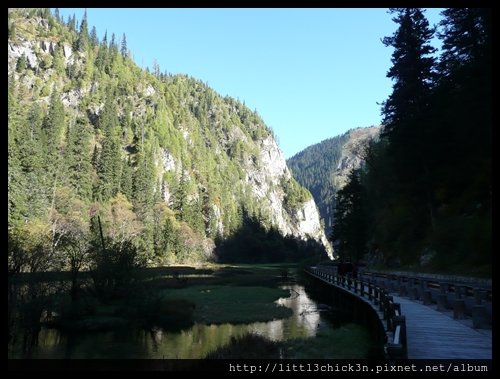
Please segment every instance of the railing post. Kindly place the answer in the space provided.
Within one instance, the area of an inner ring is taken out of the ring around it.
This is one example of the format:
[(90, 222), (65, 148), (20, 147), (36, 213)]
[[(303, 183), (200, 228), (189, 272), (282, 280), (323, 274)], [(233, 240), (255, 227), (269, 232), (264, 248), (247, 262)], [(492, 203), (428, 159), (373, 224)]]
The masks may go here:
[(425, 290), (424, 289), (422, 298), (423, 302), (423, 305), (431, 305), (432, 303), (432, 295), (430, 290)]
[(392, 331), (393, 329), (394, 331), (394, 317), (402, 315), (401, 314), (401, 307), (400, 303), (392, 303), (390, 309), (390, 317), (388, 317), (387, 322), (387, 329)]
[(386, 292), (384, 303), (384, 310), (383, 308), (384, 314), (384, 319), (388, 320), (391, 316), (392, 306), (393, 301), (393, 297), (388, 294), (388, 292)]
[(440, 311), (444, 311), (448, 309), (449, 308), (448, 299), (448, 283), (442, 282), (440, 282), (439, 294), (437, 296), (437, 310)]
[(472, 312), (473, 328), (477, 329), (480, 328), (484, 328), (488, 325), (487, 319), (486, 306), (484, 305), (474, 305), (472, 308)]
[(456, 299), (454, 300), (453, 309), (453, 318), (456, 319), (464, 319), (465, 315), (465, 303), (463, 299)]
[(383, 312), (384, 312), (384, 309), (386, 301), (387, 294), (385, 289), (382, 289), (380, 292), (379, 310)]
[(481, 305), (484, 299), (485, 301), (487, 297), (487, 292), (484, 290), (477, 288), (474, 289), (475, 304), (477, 305)]
[(399, 340), (397, 344), (388, 344), (388, 351), (390, 355), (394, 358), (400, 358), (407, 359), (407, 344), (406, 327), (405, 316), (395, 316), (393, 319), (393, 328), (392, 332), (394, 333), (398, 325), (400, 328)]
[(427, 287), (427, 285), (426, 280), (422, 279), (419, 279), (419, 297), (420, 299), (425, 301), (424, 298), (424, 293)]

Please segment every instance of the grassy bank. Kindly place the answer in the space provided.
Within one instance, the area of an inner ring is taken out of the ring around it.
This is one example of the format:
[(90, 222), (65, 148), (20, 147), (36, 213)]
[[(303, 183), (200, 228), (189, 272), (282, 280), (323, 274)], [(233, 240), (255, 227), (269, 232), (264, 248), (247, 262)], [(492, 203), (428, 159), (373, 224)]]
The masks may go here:
[[(83, 331), (100, 331), (132, 326), (137, 326), (146, 328), (159, 327), (172, 331), (190, 327), (195, 322), (204, 324), (247, 323), (285, 318), (292, 315), (292, 310), (274, 303), (278, 298), (290, 296), (288, 291), (277, 288), (284, 277), (283, 272), (291, 272), (294, 268), (289, 265), (211, 265), (200, 267), (177, 266), (145, 269), (136, 272), (134, 281), (116, 295), (106, 299), (98, 298), (93, 290), (89, 272), (82, 275), (81, 285), (83, 289), (77, 301), (71, 301), (69, 294), (54, 295), (54, 300), (50, 308), (55, 316), (46, 322), (47, 325), (59, 328)], [(65, 273), (53, 273), (51, 279), (64, 277)]]
[(247, 323), (259, 321), (269, 321), (275, 319), (288, 317), (292, 315), (292, 310), (286, 307), (280, 306), (273, 302), (281, 297), (288, 297), (290, 292), (277, 288), (273, 288), (258, 286), (232, 286), (198, 285), (176, 290), (165, 290), (162, 295), (164, 299), (187, 299), (196, 305), (193, 314), (193, 321), (203, 323)]
[(280, 342), (272, 341), (260, 335), (248, 334), (238, 338), (232, 338), (229, 344), (210, 353), (205, 358), (210, 359), (256, 359), (264, 357), (271, 359), (356, 359), (379, 358), (380, 351), (373, 343), (366, 329), (356, 324), (348, 324), (336, 329), (321, 328), (315, 337), (294, 339)]

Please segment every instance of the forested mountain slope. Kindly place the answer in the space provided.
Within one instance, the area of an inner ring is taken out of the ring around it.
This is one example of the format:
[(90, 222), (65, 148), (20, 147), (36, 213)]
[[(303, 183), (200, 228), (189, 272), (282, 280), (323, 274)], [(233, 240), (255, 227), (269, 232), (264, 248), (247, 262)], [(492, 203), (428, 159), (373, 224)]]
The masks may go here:
[(125, 35), (119, 39), (114, 34), (99, 40), (95, 28), (90, 28), (86, 18), (77, 23), (74, 17), (65, 22), (45, 9), (9, 9), (8, 72), (9, 77), (8, 164), (8, 213), (9, 241), (29, 253), (39, 248), (45, 251), (44, 270), (62, 260), (66, 247), (77, 245), (84, 251), (98, 233), (98, 220), (106, 238), (118, 244), (133, 243), (150, 264), (196, 262), (213, 258), (214, 253), (225, 257), (236, 252), (223, 251), (224, 244), (248, 224), (256, 223), (262, 233), (274, 233), (301, 242), (274, 244), (274, 253), (267, 244), (256, 249), (255, 254), (268, 254), (273, 259), (284, 259), (293, 254), (288, 246), (318, 246), (329, 249), (314, 201), (309, 192), (293, 179), (272, 133), (258, 114), (233, 98), (220, 96), (204, 83), (188, 76), (162, 73), (157, 65), (151, 73), (135, 65), (127, 48)]
[(334, 197), (336, 192), (344, 186), (351, 171), (360, 167), (367, 142), (372, 139), (378, 137), (380, 127), (372, 125), (372, 127), (352, 129), (342, 135), (327, 139), (317, 144), (308, 147), (286, 161), (295, 179), (311, 192), (319, 209), (320, 215), (324, 222), (327, 235), (331, 232), (333, 220), (332, 207), (334, 207)]

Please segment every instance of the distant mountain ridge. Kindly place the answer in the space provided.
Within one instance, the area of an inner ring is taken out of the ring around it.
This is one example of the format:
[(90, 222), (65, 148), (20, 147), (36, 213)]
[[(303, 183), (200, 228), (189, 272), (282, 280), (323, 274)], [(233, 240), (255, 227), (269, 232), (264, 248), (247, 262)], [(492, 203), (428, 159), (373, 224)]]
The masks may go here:
[(310, 191), (318, 206), (321, 217), (324, 221), (325, 231), (328, 236), (332, 229), (332, 213), (331, 209), (335, 193), (345, 185), (350, 171), (359, 167), (363, 162), (362, 158), (363, 148), (368, 140), (379, 137), (380, 126), (369, 127), (352, 129), (341, 135), (327, 139), (317, 144), (308, 147), (287, 160), (288, 165), (295, 179)]

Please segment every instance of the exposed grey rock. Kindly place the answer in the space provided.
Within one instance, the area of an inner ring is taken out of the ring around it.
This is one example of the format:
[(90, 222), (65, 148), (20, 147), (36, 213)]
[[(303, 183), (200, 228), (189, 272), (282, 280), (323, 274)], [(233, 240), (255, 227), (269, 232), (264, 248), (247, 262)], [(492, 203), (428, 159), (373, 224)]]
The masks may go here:
[(283, 189), (280, 184), (283, 179), (289, 179), (291, 175), (286, 163), (286, 161), (274, 138), (271, 135), (260, 142), (260, 152), (259, 159), (246, 168), (246, 180), (254, 194), (257, 197), (267, 204), (267, 208), (270, 212), (271, 222), (285, 235), (290, 235), (305, 240), (310, 238), (315, 240), (324, 245), (330, 257), (332, 257), (333, 251), (330, 244), (325, 236), (324, 231), (320, 223), (320, 216), (313, 198), (303, 204), (290, 215), (284, 206), (284, 194)]
[(154, 88), (150, 85), (148, 85), (144, 91), (144, 95), (147, 96), (153, 96), (156, 92)]
[(163, 170), (164, 172), (171, 171), (175, 171), (176, 166), (174, 157), (165, 149), (162, 148), (161, 150), (163, 166)]
[(64, 44), (63, 47), (63, 55), (65, 59), (66, 63), (67, 63), (72, 54), (72, 47), (68, 44)]
[(342, 155), (336, 168), (335, 169), (333, 183), (337, 190), (341, 189), (347, 182), (348, 176), (351, 171), (360, 167), (364, 162), (364, 150), (367, 142), (377, 136), (380, 130), (380, 126), (373, 126), (373, 127), (353, 129), (349, 134), (349, 139), (342, 148)]
[(15, 45), (11, 43), (8, 44), (9, 48), (9, 61), (17, 62), (17, 60), (23, 55), (26, 57), (28, 65), (31, 69), (36, 69), (38, 65), (38, 59), (33, 49), (32, 42), (24, 41), (20, 44)]

